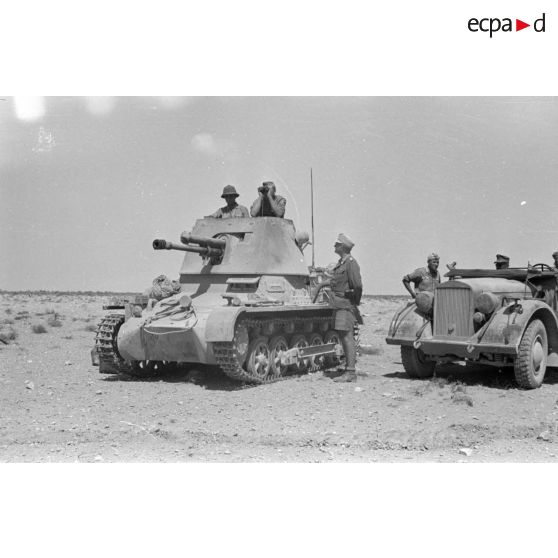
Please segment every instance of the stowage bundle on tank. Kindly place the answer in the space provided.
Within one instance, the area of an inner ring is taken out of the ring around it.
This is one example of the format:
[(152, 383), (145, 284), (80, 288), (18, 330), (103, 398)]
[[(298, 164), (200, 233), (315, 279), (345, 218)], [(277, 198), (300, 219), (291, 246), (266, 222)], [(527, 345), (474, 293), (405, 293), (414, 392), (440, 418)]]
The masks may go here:
[(311, 279), (300, 242), (301, 237), (290, 220), (273, 217), (217, 219), (208, 218), (197, 220), (192, 232), (183, 232), (178, 243), (156, 238), (153, 242), (154, 250), (177, 250), (185, 252), (175, 293), (157, 300), (153, 297), (126, 301), (110, 307), (110, 313), (100, 323), (96, 338), (96, 350), (101, 373), (153, 374), (171, 364), (202, 364), (217, 365), (230, 377), (243, 382), (262, 383), (274, 381), (294, 372), (304, 372), (337, 365), (344, 355), (337, 334), (333, 328), (333, 311), (322, 291), (318, 293)]

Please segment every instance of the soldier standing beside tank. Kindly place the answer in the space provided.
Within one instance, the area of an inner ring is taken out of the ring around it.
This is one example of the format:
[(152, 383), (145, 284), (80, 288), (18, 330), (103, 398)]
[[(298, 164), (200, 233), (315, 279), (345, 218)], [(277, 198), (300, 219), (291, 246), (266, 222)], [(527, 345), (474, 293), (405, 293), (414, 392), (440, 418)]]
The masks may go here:
[(416, 298), (416, 294), (411, 285), (412, 281), (417, 292), (428, 291), (433, 292), (435, 288), (441, 281), (440, 274), (438, 270), (439, 264), (439, 256), (435, 253), (431, 253), (427, 258), (427, 267), (418, 268), (411, 273), (403, 277), (402, 281), (405, 287), (412, 297), (413, 299)]
[(237, 204), (236, 199), (239, 195), (236, 191), (235, 187), (231, 185), (228, 185), (224, 187), (221, 197), (226, 200), (227, 206), (220, 208), (215, 212), (207, 217), (212, 218), (235, 218), (250, 217), (247, 207)]
[(554, 271), (558, 271), (558, 251), (556, 251), (552, 254), (553, 260), (553, 264), (552, 268)]
[(333, 296), (332, 305), (335, 309), (334, 328), (338, 333), (345, 354), (346, 366), (343, 374), (333, 380), (337, 382), (356, 382), (356, 345), (354, 335), (354, 324), (363, 322), (357, 307), (360, 303), (362, 292), (362, 284), (359, 265), (350, 253), (355, 243), (345, 235), (340, 233), (334, 245), (334, 251), (340, 258), (333, 270), (330, 285)]
[(499, 270), (504, 269), (509, 269), (509, 266), (510, 258), (506, 256), (501, 254), (497, 254), (496, 256), (496, 260), (494, 261), (495, 267), (495, 269)]
[(267, 181), (262, 184), (258, 189), (258, 197), (252, 204), (250, 212), (252, 217), (279, 217), (283, 218), (285, 213), (286, 199), (276, 194), (276, 188), (273, 182)]

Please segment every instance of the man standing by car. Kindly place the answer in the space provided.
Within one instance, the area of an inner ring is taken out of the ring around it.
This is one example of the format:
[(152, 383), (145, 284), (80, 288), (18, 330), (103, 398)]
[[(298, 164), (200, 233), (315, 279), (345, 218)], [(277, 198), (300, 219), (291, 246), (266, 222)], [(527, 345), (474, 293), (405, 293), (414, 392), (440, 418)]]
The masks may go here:
[(354, 335), (354, 328), (356, 323), (362, 323), (362, 319), (358, 310), (362, 294), (362, 284), (359, 265), (350, 253), (355, 244), (349, 237), (340, 233), (334, 245), (334, 251), (340, 258), (333, 270), (330, 285), (332, 293), (332, 305), (335, 309), (334, 322), (334, 328), (338, 334), (345, 354), (346, 364), (344, 373), (333, 380), (336, 382), (356, 382), (356, 345)]
[(416, 298), (416, 293), (411, 286), (411, 282), (414, 284), (415, 290), (419, 292), (426, 291), (434, 292), (435, 288), (441, 281), (440, 274), (438, 270), (439, 264), (439, 256), (435, 253), (431, 253), (427, 258), (427, 267), (418, 268), (411, 273), (404, 276), (402, 280), (405, 287), (412, 297), (413, 299)]

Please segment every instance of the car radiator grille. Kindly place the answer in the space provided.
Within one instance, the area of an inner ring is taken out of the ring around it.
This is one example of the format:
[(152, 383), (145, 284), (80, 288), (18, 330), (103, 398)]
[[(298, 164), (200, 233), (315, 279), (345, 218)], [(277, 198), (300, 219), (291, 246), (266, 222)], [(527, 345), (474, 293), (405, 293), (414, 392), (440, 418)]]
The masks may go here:
[(436, 290), (434, 308), (434, 335), (438, 336), (455, 337), (470, 337), (474, 332), (472, 318), (472, 309), (471, 305), (472, 297), (472, 291), (467, 288), (440, 288)]

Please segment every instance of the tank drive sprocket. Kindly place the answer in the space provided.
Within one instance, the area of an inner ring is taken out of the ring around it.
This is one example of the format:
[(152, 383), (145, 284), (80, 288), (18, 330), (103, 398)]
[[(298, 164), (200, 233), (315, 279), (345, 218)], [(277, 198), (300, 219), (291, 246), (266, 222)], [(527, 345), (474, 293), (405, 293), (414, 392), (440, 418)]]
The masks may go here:
[(109, 313), (102, 319), (97, 328), (95, 342), (95, 346), (99, 359), (99, 372), (103, 373), (116, 374), (121, 373), (130, 374), (132, 371), (131, 365), (124, 360), (120, 355), (117, 348), (117, 337), (119, 329), (125, 320), (125, 315), (118, 313)]

